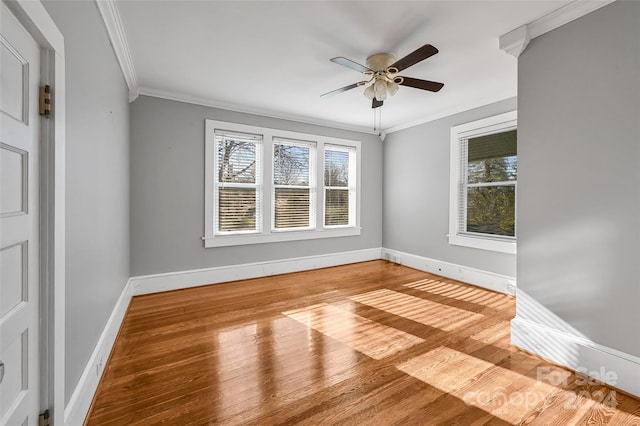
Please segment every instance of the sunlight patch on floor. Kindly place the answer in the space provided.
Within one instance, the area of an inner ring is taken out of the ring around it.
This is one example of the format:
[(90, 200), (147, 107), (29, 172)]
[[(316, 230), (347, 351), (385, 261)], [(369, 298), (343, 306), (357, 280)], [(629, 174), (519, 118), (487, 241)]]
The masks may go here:
[(452, 331), (460, 328), (482, 319), (483, 315), (454, 307), (442, 304), (397, 292), (385, 289), (374, 291), (354, 296), (350, 296), (349, 299), (404, 318), (432, 327), (447, 331)]
[(379, 360), (408, 348), (425, 340), (388, 326), (383, 325), (353, 313), (347, 310), (328, 304), (323, 303), (299, 309), (285, 312), (283, 314), (313, 329), (345, 344), (358, 351), (372, 358)]
[[(413, 358), (397, 366), (398, 369), (413, 377), (452, 395), (505, 421), (515, 423), (522, 421), (524, 415), (543, 406), (548, 398), (567, 393), (564, 397), (570, 399), (572, 393), (561, 389), (551, 384), (565, 380), (571, 373), (558, 369), (558, 375), (553, 375), (553, 380), (537, 380), (514, 371), (497, 366), (492, 363), (446, 347), (442, 346), (431, 351)], [(587, 411), (595, 402), (591, 400), (581, 402), (581, 410)]]
[(431, 279), (425, 279), (413, 282), (403, 285), (406, 287), (413, 288), (418, 290), (459, 300), (482, 305), (493, 308), (500, 308), (512, 302), (510, 297), (505, 295), (503, 296), (478, 288), (469, 285), (447, 282)]

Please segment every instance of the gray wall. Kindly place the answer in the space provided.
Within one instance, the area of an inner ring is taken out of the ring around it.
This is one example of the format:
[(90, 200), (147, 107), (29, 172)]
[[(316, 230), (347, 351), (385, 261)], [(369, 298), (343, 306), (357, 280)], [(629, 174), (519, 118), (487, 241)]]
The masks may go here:
[(516, 109), (516, 99), (512, 98), (390, 134), (384, 141), (384, 157), (383, 246), (387, 248), (514, 277), (516, 273), (516, 260), (514, 255), (459, 246), (449, 245), (447, 236), (449, 229), (450, 128), (454, 126)]
[(585, 336), (596, 342), (640, 357), (640, 311), (637, 304), (640, 299), (640, 226), (640, 79), (640, 1), (618, 1), (533, 40), (519, 59), (519, 87), (518, 266), (518, 287), (530, 297), (518, 298), (516, 316)]
[(66, 60), (66, 214), (67, 265), (66, 270), (66, 378), (65, 403), (69, 399), (92, 352), (111, 312), (129, 276), (129, 111), (127, 88), (94, 1), (80, 2), (45, 1), (44, 5), (65, 38)]
[[(377, 136), (240, 113), (150, 97), (140, 96), (131, 106), (131, 276), (213, 267), (371, 248), (381, 247), (382, 175), (382, 144)], [(362, 141), (362, 202), (361, 218), (362, 232), (360, 236), (215, 248), (204, 248), (201, 239), (204, 233), (204, 138), (205, 118), (303, 132)]]

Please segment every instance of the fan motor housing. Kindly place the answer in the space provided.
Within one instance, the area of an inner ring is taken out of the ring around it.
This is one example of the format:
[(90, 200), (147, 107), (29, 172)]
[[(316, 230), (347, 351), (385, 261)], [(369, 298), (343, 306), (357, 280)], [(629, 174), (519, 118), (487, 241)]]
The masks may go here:
[(379, 53), (369, 56), (366, 60), (366, 66), (374, 71), (383, 71), (387, 69), (390, 65), (397, 61), (396, 60), (395, 56), (389, 53)]

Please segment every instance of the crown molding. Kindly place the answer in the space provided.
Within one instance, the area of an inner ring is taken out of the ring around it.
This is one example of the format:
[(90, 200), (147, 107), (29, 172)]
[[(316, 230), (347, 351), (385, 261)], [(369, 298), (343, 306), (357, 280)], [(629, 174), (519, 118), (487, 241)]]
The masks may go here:
[(112, 46), (129, 90), (129, 103), (134, 100), (139, 96), (138, 82), (134, 66), (123, 25), (116, 5), (114, 0), (94, 0), (97, 6), (107, 31)]
[(576, 0), (528, 24), (531, 39), (535, 38), (592, 12), (616, 0)]
[(516, 97), (517, 95), (515, 92), (507, 95), (502, 94), (494, 97), (486, 98), (473, 102), (465, 103), (449, 109), (440, 111), (436, 114), (429, 115), (417, 120), (385, 129), (382, 133), (385, 137), (390, 134), (398, 131), (414, 127), (419, 125), (428, 123), (433, 121), (477, 108), (483, 107), (487, 105)]
[(500, 49), (513, 56), (518, 58), (527, 46), (530, 40), (529, 27), (528, 25), (524, 25), (500, 37), (499, 44)]
[(588, 14), (598, 9), (611, 3), (616, 0), (575, 0), (550, 13), (499, 37), (499, 48), (517, 58), (524, 50), (531, 39), (535, 38)]
[(378, 135), (378, 132), (374, 131), (370, 128), (352, 125), (325, 120), (318, 119), (286, 113), (274, 113), (272, 110), (242, 106), (235, 104), (216, 101), (208, 98), (186, 95), (182, 93), (143, 86), (138, 87), (138, 95), (142, 95), (152, 97), (181, 102), (208, 107), (249, 114), (258, 115), (271, 118), (286, 120), (302, 123), (362, 133)]

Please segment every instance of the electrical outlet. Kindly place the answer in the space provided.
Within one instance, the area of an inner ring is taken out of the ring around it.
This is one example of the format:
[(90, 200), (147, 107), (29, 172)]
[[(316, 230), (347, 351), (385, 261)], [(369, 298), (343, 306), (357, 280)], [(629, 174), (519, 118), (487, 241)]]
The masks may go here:
[(103, 367), (103, 357), (101, 356), (96, 364), (96, 376), (99, 377)]
[(512, 284), (508, 284), (507, 287), (507, 293), (510, 295), (515, 296), (516, 294), (516, 287)]

